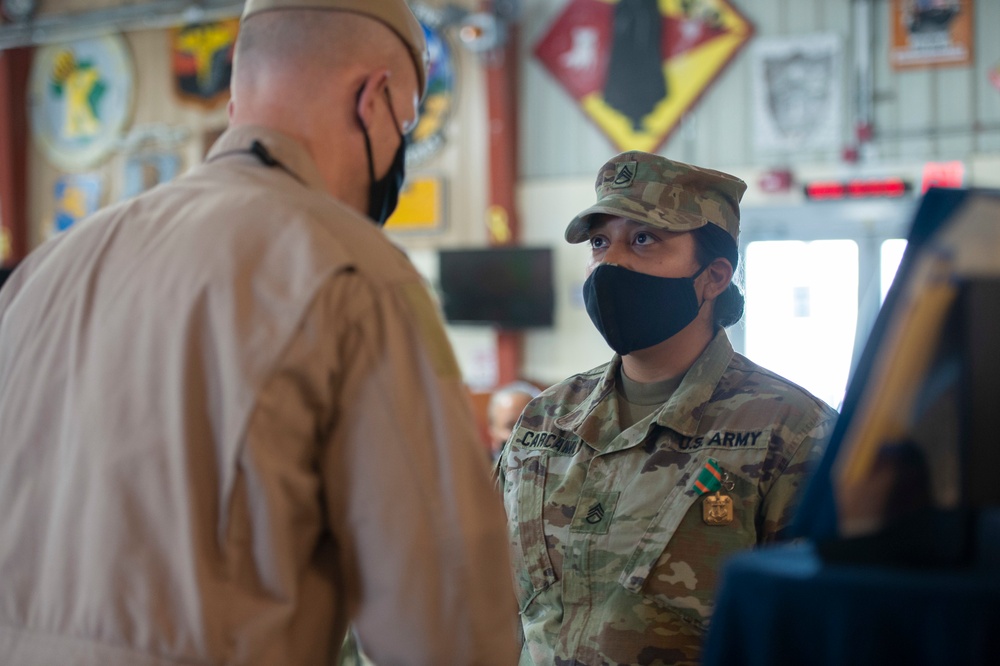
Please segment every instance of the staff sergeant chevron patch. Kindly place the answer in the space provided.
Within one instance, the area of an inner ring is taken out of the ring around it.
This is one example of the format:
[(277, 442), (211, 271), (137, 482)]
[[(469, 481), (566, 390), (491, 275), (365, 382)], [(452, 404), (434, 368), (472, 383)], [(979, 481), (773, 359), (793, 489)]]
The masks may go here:
[(611, 186), (613, 188), (624, 188), (630, 186), (635, 178), (637, 167), (637, 161), (628, 161), (615, 164), (616, 174)]

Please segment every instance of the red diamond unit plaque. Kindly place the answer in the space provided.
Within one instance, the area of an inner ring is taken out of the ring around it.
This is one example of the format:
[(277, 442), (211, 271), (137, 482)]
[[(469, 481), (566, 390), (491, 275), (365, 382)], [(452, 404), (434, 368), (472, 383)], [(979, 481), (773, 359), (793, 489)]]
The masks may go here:
[(534, 54), (620, 150), (655, 151), (670, 135), (683, 117), (750, 39), (754, 31), (752, 24), (726, 0), (570, 0), (535, 48)]

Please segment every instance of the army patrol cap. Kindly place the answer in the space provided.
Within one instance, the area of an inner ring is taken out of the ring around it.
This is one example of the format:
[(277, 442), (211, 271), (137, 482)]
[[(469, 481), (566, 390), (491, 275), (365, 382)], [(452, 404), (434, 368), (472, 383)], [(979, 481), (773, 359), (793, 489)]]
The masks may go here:
[(628, 219), (651, 226), (677, 232), (691, 231), (710, 223), (721, 227), (738, 243), (740, 214), (739, 203), (747, 187), (745, 182), (729, 174), (686, 164), (640, 151), (629, 151), (616, 156), (601, 168), (596, 181), (597, 203), (577, 215), (569, 224), (564, 235), (570, 244), (586, 241), (595, 214), (605, 214)]
[(372, 18), (384, 24), (394, 31), (409, 51), (417, 72), (420, 98), (426, 93), (428, 54), (426, 40), (422, 27), (407, 5), (406, 0), (246, 0), (241, 21), (255, 14), (271, 10), (306, 9), (353, 12)]

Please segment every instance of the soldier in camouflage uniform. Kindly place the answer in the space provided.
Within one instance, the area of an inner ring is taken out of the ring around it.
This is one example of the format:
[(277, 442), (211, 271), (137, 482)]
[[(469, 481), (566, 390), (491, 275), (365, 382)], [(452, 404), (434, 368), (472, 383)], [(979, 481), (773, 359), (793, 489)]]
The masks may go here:
[(833, 424), (837, 413), (805, 390), (735, 353), (723, 328), (741, 319), (744, 299), (731, 280), (738, 259), (739, 203), (746, 186), (736, 177), (638, 152), (619, 154), (602, 168), (596, 183), (598, 202), (571, 221), (565, 235), (570, 243), (591, 242), (593, 261), (584, 292), (589, 315), (616, 353), (611, 362), (554, 385), (526, 407), (497, 465), (507, 512), (524, 643), (520, 664), (697, 664), (722, 561), (734, 552), (776, 539), (790, 519), (798, 493)]

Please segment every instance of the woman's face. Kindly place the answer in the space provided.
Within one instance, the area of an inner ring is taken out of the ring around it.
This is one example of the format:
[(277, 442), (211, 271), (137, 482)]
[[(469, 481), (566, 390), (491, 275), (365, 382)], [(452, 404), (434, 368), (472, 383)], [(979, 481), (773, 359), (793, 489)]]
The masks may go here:
[(601, 216), (591, 227), (589, 237), (591, 248), (591, 260), (588, 267), (588, 275), (600, 264), (613, 264), (638, 272), (661, 277), (689, 277), (696, 273), (700, 267), (696, 258), (696, 247), (694, 236), (689, 232), (673, 232), (635, 222), (621, 217)]

